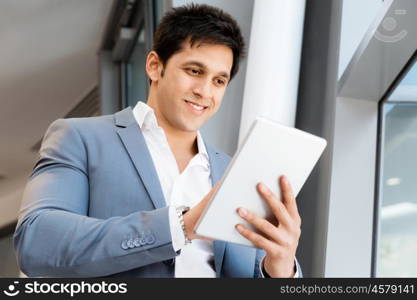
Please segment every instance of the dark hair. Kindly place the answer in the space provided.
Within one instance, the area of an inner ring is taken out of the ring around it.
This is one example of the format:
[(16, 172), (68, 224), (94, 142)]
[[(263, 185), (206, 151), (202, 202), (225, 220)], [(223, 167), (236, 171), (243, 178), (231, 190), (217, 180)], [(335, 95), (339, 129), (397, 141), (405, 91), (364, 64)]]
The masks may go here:
[(157, 28), (155, 34), (153, 46), (153, 50), (158, 54), (164, 66), (172, 55), (181, 50), (184, 42), (189, 40), (191, 47), (196, 43), (204, 43), (224, 45), (230, 48), (233, 54), (233, 63), (230, 76), (232, 79), (239, 69), (239, 61), (245, 56), (245, 44), (239, 27), (236, 21), (227, 13), (218, 8), (202, 4), (190, 4), (183, 6), (174, 8), (165, 14)]

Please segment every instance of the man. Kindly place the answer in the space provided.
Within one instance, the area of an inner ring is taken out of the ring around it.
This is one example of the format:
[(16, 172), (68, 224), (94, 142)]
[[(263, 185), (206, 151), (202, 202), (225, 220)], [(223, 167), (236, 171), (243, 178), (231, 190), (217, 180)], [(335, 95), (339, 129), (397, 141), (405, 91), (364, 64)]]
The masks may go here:
[(142, 277), (292, 277), (301, 275), (295, 259), (295, 254), (300, 234), (301, 221), (291, 189), (284, 177), (280, 179), (283, 202), (278, 201), (265, 185), (259, 184), (256, 188), (272, 209), (278, 221), (273, 224), (242, 208), (238, 212), (243, 218), (258, 228), (263, 235), (258, 234), (239, 224), (236, 229), (262, 250), (207, 239), (195, 235), (192, 230), (214, 191), (213, 186), (220, 178), (231, 158), (204, 142), (198, 130), (219, 109), (226, 87), (237, 71), (244, 49), (244, 43), (239, 27), (229, 15), (218, 9), (203, 5), (190, 5), (174, 9), (165, 15), (157, 29), (153, 49), (147, 57), (146, 71), (151, 83), (147, 104), (139, 101), (134, 109), (128, 108), (113, 115), (91, 118), (58, 120), (51, 124), (44, 138), (40, 152), (40, 158), (35, 167), (25, 190), (18, 224), (14, 238), (18, 261), (23, 272), (30, 276), (119, 276)]

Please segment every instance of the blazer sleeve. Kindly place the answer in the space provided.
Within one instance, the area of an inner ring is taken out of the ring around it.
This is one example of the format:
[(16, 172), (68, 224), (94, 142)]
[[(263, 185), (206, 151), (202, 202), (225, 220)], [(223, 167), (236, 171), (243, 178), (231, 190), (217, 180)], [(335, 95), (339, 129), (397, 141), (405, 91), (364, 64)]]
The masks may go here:
[(85, 143), (71, 119), (60, 119), (51, 124), (45, 135), (40, 152), (40, 157), (33, 170), (24, 192), (18, 223), (14, 236), (14, 244), (18, 263), (22, 271), (29, 276), (79, 277), (99, 277), (121, 272), (173, 258), (178, 254), (173, 249), (169, 224), (168, 207), (149, 211), (139, 211), (126, 216), (113, 217), (105, 220), (88, 217), (89, 198), (88, 153)]
[[(255, 261), (255, 266), (254, 277), (257, 278), (271, 278), (268, 276), (264, 276), (266, 275), (262, 273), (262, 268), (261, 264), (263, 259), (266, 254), (264, 250), (258, 249), (257, 249)], [(303, 276), (301, 266), (298, 261), (296, 257), (295, 260), (295, 268), (296, 276), (293, 278), (302, 278)]]

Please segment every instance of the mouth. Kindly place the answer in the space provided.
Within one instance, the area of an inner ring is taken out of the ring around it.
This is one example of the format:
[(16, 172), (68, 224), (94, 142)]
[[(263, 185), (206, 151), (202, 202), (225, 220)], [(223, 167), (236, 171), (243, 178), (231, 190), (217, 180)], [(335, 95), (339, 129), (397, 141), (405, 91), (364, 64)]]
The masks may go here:
[(190, 108), (192, 108), (194, 111), (199, 112), (203, 112), (208, 106), (201, 105), (190, 101), (184, 100)]

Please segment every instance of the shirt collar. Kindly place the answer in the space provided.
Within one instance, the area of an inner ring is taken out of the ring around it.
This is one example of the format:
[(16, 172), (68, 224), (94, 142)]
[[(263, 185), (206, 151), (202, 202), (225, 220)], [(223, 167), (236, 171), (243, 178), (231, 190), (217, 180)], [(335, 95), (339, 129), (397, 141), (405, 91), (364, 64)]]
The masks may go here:
[[(141, 129), (148, 128), (157, 128), (159, 127), (157, 123), (156, 117), (153, 109), (145, 103), (141, 101), (138, 101), (133, 110), (134, 116), (138, 124)], [(208, 161), (209, 157), (205, 145), (204, 141), (199, 131), (197, 131), (197, 141), (198, 153), (202, 156)]]
[(152, 108), (145, 103), (141, 101), (138, 101), (133, 110), (133, 113), (136, 120), (140, 128), (142, 129), (145, 127), (152, 127), (150, 128), (157, 126), (157, 124), (156, 117)]
[(205, 145), (204, 140), (203, 140), (201, 135), (199, 131), (197, 131), (197, 138), (198, 154), (200, 154), (208, 161), (209, 158), (208, 155)]

